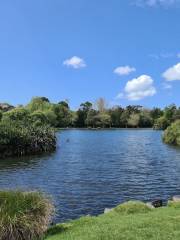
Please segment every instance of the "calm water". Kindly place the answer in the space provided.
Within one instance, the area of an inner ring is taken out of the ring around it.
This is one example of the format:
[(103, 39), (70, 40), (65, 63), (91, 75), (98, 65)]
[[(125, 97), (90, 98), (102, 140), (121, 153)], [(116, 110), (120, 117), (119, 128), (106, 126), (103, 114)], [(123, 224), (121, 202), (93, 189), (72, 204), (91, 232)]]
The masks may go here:
[(161, 137), (162, 132), (149, 130), (104, 130), (100, 131), (80, 130), (65, 130), (58, 134), (58, 148), (56, 153), (46, 156), (4, 160), (0, 160), (0, 188), (15, 188), (32, 190), (38, 189), (52, 195), (57, 208), (57, 214), (56, 221), (64, 221), (68, 219), (73, 219), (86, 214), (97, 214), (102, 213), (105, 207), (112, 207), (124, 201), (132, 199), (142, 200), (146, 201), (160, 198), (165, 200), (175, 194), (180, 194), (180, 149), (175, 148), (162, 144)]

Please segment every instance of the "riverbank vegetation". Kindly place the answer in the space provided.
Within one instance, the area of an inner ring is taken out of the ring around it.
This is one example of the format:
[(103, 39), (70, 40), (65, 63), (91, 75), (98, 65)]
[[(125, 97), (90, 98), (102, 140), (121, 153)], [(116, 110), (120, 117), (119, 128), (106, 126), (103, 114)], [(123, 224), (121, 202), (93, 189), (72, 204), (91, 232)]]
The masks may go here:
[[(93, 103), (87, 101), (81, 104), (77, 110), (71, 110), (69, 106), (68, 101), (61, 101), (57, 103), (51, 103), (48, 98), (44, 97), (35, 97), (25, 106), (20, 105), (12, 110), (12, 106), (7, 104), (0, 104), (1, 115), (0, 116), (1, 119), (8, 119), (16, 121), (29, 121), (33, 122), (37, 126), (41, 126), (45, 124), (55, 128), (65, 128), (69, 127), (86, 128), (108, 128), (112, 127), (117, 128), (146, 128), (153, 127), (156, 129), (165, 129), (172, 123), (179, 119), (180, 119), (180, 108), (173, 104), (163, 109), (158, 108), (148, 109), (138, 105), (130, 105), (124, 108), (120, 106), (109, 107), (105, 100), (102, 97)], [(5, 108), (1, 108), (2, 105)]]
[(51, 219), (54, 212), (53, 206), (51, 202), (48, 198), (37, 192), (31, 192), (9, 191), (1, 191), (0, 194), (0, 240), (33, 240), (42, 238), (48, 227), (52, 219)]
[(50, 128), (46, 125), (38, 126), (35, 125), (30, 123), (28, 124), (11, 121), (4, 121), (0, 123), (0, 157), (19, 156), (31, 154), (37, 154), (45, 152), (50, 152), (55, 150), (56, 146), (56, 139), (55, 135), (54, 130)]
[[(0, 157), (15, 156), (15, 155), (19, 156), (29, 154), (33, 154), (52, 151), (56, 149), (56, 144), (55, 129), (72, 127), (77, 128), (144, 128), (165, 129), (180, 118), (180, 108), (173, 105), (171, 105), (163, 109), (158, 108), (148, 109), (138, 105), (130, 105), (124, 108), (120, 106), (109, 107), (105, 100), (102, 98), (98, 99), (95, 103), (87, 102), (81, 104), (78, 110), (71, 110), (67, 101), (61, 101), (58, 103), (51, 103), (47, 97), (35, 97), (30, 102), (30, 103), (24, 106), (20, 105), (16, 107), (6, 103), (4, 104), (0, 104)], [(167, 137), (173, 132), (169, 130), (169, 134), (166, 131), (164, 139), (166, 143)], [(179, 137), (175, 140), (178, 141)]]
[(175, 146), (180, 146), (180, 120), (177, 120), (177, 121), (171, 124), (165, 131), (163, 137), (164, 142), (168, 144), (177, 145)]
[(80, 218), (80, 219), (57, 225), (49, 230), (49, 233), (45, 240), (101, 240), (99, 239), (108, 240), (152, 240), (165, 240), (169, 239), (178, 240), (180, 239), (180, 221), (178, 220), (180, 217), (180, 203), (171, 202), (168, 206), (156, 209), (151, 209), (147, 207), (144, 203), (136, 202), (131, 202), (120, 205), (111, 211), (111, 212), (95, 217), (88, 216)]

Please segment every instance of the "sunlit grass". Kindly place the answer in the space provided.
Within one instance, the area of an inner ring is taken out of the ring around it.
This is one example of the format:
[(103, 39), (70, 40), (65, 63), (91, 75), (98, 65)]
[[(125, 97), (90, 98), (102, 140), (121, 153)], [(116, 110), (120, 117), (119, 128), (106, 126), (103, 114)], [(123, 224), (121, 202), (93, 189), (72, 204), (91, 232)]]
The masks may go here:
[(148, 209), (144, 204), (136, 202), (134, 203), (130, 202), (114, 209), (113, 211), (106, 214), (103, 214), (97, 217), (91, 217), (89, 216), (80, 218), (80, 219), (63, 224), (60, 224), (49, 230), (49, 234), (45, 240), (148, 240), (180, 240), (180, 203), (172, 204), (174, 203), (169, 204), (169, 207), (165, 207), (157, 209)]

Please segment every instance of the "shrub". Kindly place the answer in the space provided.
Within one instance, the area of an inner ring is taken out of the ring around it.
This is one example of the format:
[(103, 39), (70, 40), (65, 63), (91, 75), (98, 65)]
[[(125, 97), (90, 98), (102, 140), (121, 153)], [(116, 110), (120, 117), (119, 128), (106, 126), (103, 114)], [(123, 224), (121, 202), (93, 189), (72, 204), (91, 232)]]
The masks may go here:
[(0, 194), (0, 240), (28, 240), (37, 239), (41, 238), (46, 231), (50, 223), (54, 210), (53, 206), (50, 200), (44, 196), (40, 193), (36, 192), (31, 192), (9, 191), (1, 191)]
[(3, 114), (3, 117), (4, 121), (28, 121), (29, 119), (29, 114), (30, 114), (28, 110), (26, 108), (20, 107), (18, 108), (14, 108), (14, 109), (7, 112)]
[(129, 214), (142, 213), (146, 213), (152, 210), (144, 203), (139, 201), (129, 201), (127, 202), (126, 202), (120, 205), (113, 209), (118, 213), (123, 214)]
[(159, 130), (164, 130), (170, 125), (170, 121), (163, 116), (155, 120), (154, 127), (154, 129)]
[(180, 120), (175, 121), (177, 122), (171, 124), (165, 131), (163, 137), (164, 142), (168, 144), (176, 145), (180, 146)]
[(54, 130), (47, 125), (40, 126), (36, 126), (32, 124), (28, 124), (26, 125), (22, 123), (18, 123), (9, 121), (5, 122), (1, 122), (0, 125), (0, 155), (1, 157), (12, 156), (14, 155), (19, 156), (29, 154), (36, 154), (38, 153), (54, 151), (56, 148), (56, 139)]
[(30, 115), (32, 123), (33, 123), (37, 126), (40, 126), (44, 124), (47, 124), (48, 121), (45, 115), (42, 111), (33, 111), (35, 112), (31, 113), (31, 115)]

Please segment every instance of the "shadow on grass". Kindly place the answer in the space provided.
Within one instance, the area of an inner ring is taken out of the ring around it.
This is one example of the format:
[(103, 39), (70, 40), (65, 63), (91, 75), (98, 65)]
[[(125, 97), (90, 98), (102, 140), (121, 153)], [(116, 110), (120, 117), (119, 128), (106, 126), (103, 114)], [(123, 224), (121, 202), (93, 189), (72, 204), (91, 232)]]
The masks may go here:
[(57, 225), (50, 227), (47, 232), (47, 236), (50, 236), (58, 234), (66, 231), (71, 227), (72, 227), (72, 224), (57, 224)]

